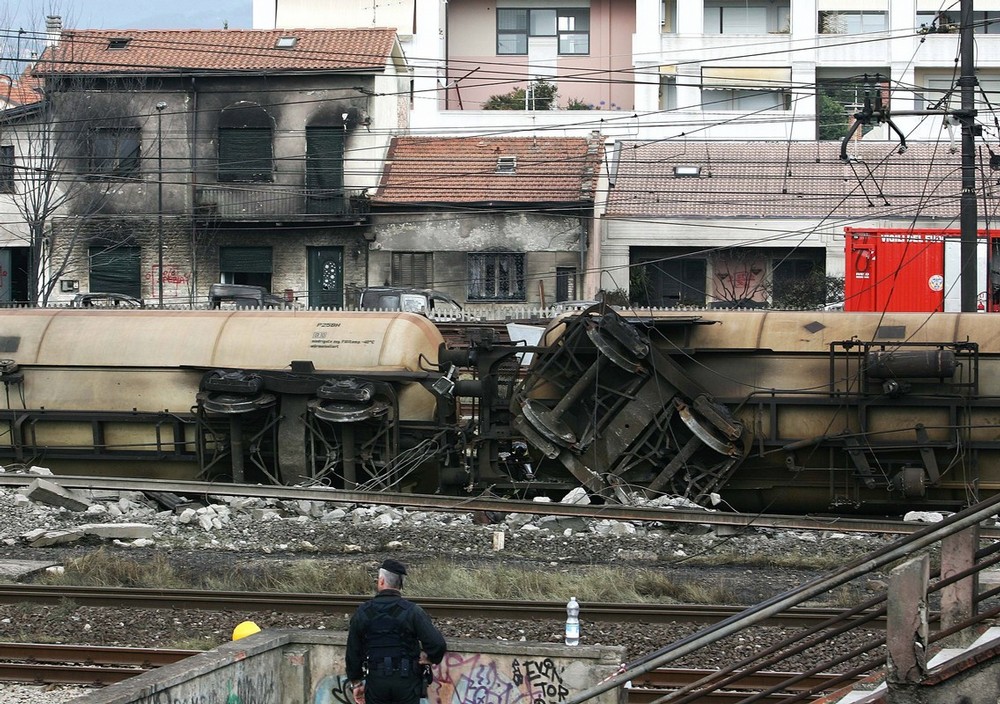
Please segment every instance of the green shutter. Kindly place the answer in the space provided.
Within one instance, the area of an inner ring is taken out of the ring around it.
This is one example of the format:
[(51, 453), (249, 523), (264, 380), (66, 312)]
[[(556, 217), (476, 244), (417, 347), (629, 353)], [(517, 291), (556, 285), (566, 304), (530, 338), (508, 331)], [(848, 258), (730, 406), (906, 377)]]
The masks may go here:
[(219, 128), (219, 152), (218, 175), (219, 181), (240, 181), (267, 182), (272, 180), (272, 166), (273, 156), (271, 140), (271, 130), (266, 128), (239, 127), (239, 128)]
[(272, 273), (272, 249), (268, 247), (220, 247), (220, 271), (230, 273)]
[(136, 247), (118, 247), (111, 249), (104, 247), (91, 247), (89, 253), (90, 262), (89, 283), (89, 291), (94, 292), (120, 293), (141, 298), (141, 264), (140, 249)]

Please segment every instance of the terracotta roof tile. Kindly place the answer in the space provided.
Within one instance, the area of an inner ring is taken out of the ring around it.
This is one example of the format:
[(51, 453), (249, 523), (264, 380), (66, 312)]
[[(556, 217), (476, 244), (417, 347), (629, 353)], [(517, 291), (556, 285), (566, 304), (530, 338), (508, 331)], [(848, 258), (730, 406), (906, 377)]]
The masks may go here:
[(40, 80), (26, 71), (19, 80), (13, 81), (7, 76), (0, 76), (0, 101), (14, 107), (28, 105), (39, 102), (43, 99)]
[[(485, 137), (463, 138), (426, 137), (419, 138), (403, 137), (393, 139), (381, 182), (372, 203), (488, 203), (492, 204), (537, 202), (566, 203), (593, 202), (597, 177), (603, 158), (603, 138), (598, 135), (590, 139), (580, 138), (527, 137), (521, 138)], [(512, 172), (502, 173), (504, 166), (512, 166)]]
[[(283, 29), (279, 30), (65, 30), (58, 45), (45, 51), (36, 68), (37, 74), (126, 73), (185, 73), (195, 71), (315, 71), (353, 69), (383, 69), (395, 43), (395, 29)], [(296, 37), (295, 45), (289, 48), (275, 48), (281, 37)]]
[[(957, 217), (960, 192), (960, 155), (951, 153), (947, 144), (912, 143), (904, 154), (897, 154), (898, 143), (885, 141), (861, 141), (850, 144), (849, 153), (858, 159), (849, 163), (840, 161), (840, 142), (690, 142), (622, 143), (606, 213), (610, 217), (737, 217), (741, 218), (908, 217)], [(674, 166), (697, 166), (702, 169), (699, 178), (674, 176)]]

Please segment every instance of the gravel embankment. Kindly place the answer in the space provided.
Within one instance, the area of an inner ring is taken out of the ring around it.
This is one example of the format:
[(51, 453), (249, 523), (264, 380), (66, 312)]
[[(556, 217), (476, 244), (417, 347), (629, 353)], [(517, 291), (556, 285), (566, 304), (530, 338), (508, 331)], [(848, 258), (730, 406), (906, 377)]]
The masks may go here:
[[(388, 553), (412, 565), (414, 573), (440, 559), (470, 565), (514, 561), (541, 570), (577, 571), (600, 565), (627, 565), (666, 572), (674, 580), (724, 588), (734, 603), (750, 605), (815, 578), (816, 571), (760, 568), (738, 562), (718, 567), (693, 567), (685, 561), (689, 556), (721, 553), (750, 556), (805, 554), (821, 557), (833, 554), (844, 562), (884, 545), (890, 538), (875, 535), (765, 530), (753, 530), (721, 538), (705, 527), (670, 524), (643, 524), (511, 515), (500, 525), (477, 525), (472, 515), (405, 511), (392, 508), (238, 499), (179, 514), (161, 509), (141, 495), (96, 498), (91, 508), (80, 513), (31, 502), (12, 490), (0, 490), (0, 536), (6, 558), (60, 562), (101, 548), (140, 560), (159, 553), (186, 570), (217, 572), (268, 560), (321, 559), (335, 565), (348, 562), (375, 565)], [(149, 611), (17, 605), (0, 607), (0, 640), (175, 647), (182, 641), (216, 644), (227, 641), (235, 623), (250, 617), (263, 627), (345, 629), (347, 618), (320, 614), (216, 613), (201, 611)], [(697, 629), (689, 624), (650, 625), (587, 623), (585, 601), (581, 615), (583, 643), (624, 645), (631, 659), (658, 649)], [(492, 621), (444, 619), (437, 622), (447, 637), (560, 642), (562, 621)], [(90, 537), (63, 545), (33, 549), (25, 538), (42, 529), (68, 529), (94, 523), (136, 523), (152, 526), (151, 537), (127, 542)], [(673, 663), (678, 666), (711, 667), (757, 651), (785, 635), (779, 628), (760, 628)], [(64, 702), (74, 690), (0, 685), (0, 702)], [(838, 598), (854, 600), (884, 586), (878, 580), (858, 585)], [(504, 550), (493, 551), (493, 533), (505, 531)], [(828, 643), (823, 651), (834, 653), (842, 644)], [(815, 652), (798, 664), (819, 657)]]

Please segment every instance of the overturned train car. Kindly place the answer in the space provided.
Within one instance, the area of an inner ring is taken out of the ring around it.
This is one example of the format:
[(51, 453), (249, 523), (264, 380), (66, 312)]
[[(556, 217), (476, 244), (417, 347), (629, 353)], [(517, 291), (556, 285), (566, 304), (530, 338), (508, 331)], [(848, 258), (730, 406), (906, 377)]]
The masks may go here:
[(310, 311), (139, 311), (15, 310), (0, 313), (0, 379), (4, 386), (0, 462), (9, 465), (44, 465), (57, 472), (323, 485), (345, 488), (535, 495), (583, 485), (598, 499), (626, 502), (670, 493), (708, 504), (719, 499), (738, 510), (892, 512), (921, 505), (956, 509), (1000, 488), (1000, 324), (977, 314), (867, 314), (765, 311), (713, 311), (646, 316), (596, 307), (553, 321), (537, 348), (500, 343), (489, 326), (470, 326), (462, 344), (447, 345), (436, 324), (417, 314)]

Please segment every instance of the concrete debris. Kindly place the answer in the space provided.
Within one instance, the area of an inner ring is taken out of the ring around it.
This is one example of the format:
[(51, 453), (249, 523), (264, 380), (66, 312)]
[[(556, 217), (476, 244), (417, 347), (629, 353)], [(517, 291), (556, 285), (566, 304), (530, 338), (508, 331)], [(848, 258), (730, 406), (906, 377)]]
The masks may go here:
[(950, 514), (928, 511), (909, 511), (903, 517), (904, 522), (936, 523), (941, 521)]
[[(698, 524), (677, 524), (666, 519), (658, 522), (627, 521), (527, 513), (498, 514), (496, 523), (477, 522), (475, 512), (459, 513), (318, 500), (298, 501), (252, 497), (204, 496), (201, 503), (163, 502), (139, 492), (106, 492), (102, 501), (80, 502), (77, 511), (67, 510), (66, 503), (77, 496), (64, 497), (55, 483), (39, 478), (25, 496), (0, 488), (0, 495), (13, 519), (0, 526), (0, 546), (60, 546), (82, 540), (108, 541), (126, 548), (196, 549), (203, 548), (241, 552), (251, 545), (265, 554), (335, 552), (345, 556), (369, 555), (373, 550), (404, 553), (414, 546), (414, 535), (437, 535), (439, 530), (457, 527), (463, 552), (503, 550), (514, 553), (522, 544), (551, 545), (549, 554), (559, 554), (563, 541), (593, 538), (601, 540), (602, 548), (618, 551), (625, 562), (650, 563), (698, 553), (733, 532), (743, 541), (753, 541), (755, 551), (773, 552), (792, 549), (790, 541), (805, 546), (833, 539), (844, 546), (845, 553), (854, 551), (855, 536), (837, 532), (786, 531), (787, 541), (775, 540), (775, 530), (748, 528), (715, 528)], [(691, 508), (696, 506), (678, 497), (661, 497), (644, 505)], [(589, 502), (586, 490), (570, 490), (562, 499), (563, 505)], [(534, 504), (544, 510), (545, 503)]]
[(576, 487), (568, 492), (560, 501), (560, 503), (567, 504), (589, 505), (591, 502), (590, 498), (585, 488), (581, 487)]
[(131, 523), (101, 523), (99, 524), (85, 524), (73, 528), (48, 530), (43, 528), (32, 530), (22, 535), (22, 539), (31, 547), (46, 547), (74, 542), (90, 537), (102, 539), (123, 540), (130, 541), (138, 539), (151, 539), (157, 530), (154, 525)]
[(35, 479), (25, 490), (23, 494), (33, 501), (80, 512), (87, 510), (91, 506), (90, 502), (79, 493), (62, 487), (55, 483), (42, 479)]

